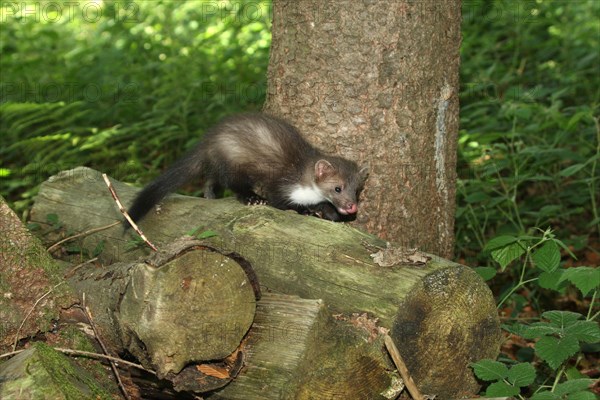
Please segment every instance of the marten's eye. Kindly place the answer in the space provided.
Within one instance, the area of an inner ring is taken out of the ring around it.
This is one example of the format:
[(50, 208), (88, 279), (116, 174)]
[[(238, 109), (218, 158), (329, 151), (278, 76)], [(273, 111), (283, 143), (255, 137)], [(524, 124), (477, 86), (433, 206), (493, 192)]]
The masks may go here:
[(334, 187), (336, 188), (334, 189), (336, 193), (341, 193), (342, 189), (341, 187), (337, 186), (338, 187)]

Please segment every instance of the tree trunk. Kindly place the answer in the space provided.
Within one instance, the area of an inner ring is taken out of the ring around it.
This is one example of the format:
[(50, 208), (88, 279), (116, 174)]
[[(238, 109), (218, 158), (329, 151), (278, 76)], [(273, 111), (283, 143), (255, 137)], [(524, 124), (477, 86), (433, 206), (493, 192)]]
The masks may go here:
[[(263, 206), (244, 206), (232, 199), (210, 200), (174, 195), (162, 203), (159, 213), (150, 213), (141, 225), (147, 235), (160, 247), (187, 232), (200, 228), (215, 231), (219, 235), (206, 239), (207, 244), (238, 253), (251, 264), (261, 285), (268, 290), (295, 295), (309, 299), (322, 299), (331, 312), (349, 314), (366, 312), (379, 319), (381, 326), (391, 329), (391, 333), (418, 385), (426, 392), (445, 398), (478, 388), (468, 364), (478, 359), (496, 356), (500, 337), (499, 324), (493, 297), (485, 283), (469, 268), (435, 257), (421, 265), (411, 265), (395, 255), (400, 250), (393, 247), (378, 251), (377, 246), (386, 247), (384, 242), (344, 224), (335, 223)], [(56, 175), (43, 184), (31, 214), (33, 220), (43, 222), (47, 213), (55, 213), (66, 228), (78, 232), (109, 224), (122, 218), (98, 172), (85, 168), (79, 168)], [(130, 235), (118, 226), (78, 239), (81, 249), (93, 250), (104, 240), (103, 260), (134, 260), (146, 250), (126, 250)], [(118, 194), (127, 205), (135, 195), (137, 190), (113, 180)], [(377, 252), (387, 267), (377, 265), (369, 255)]]
[(414, 2), (402, 0), (388, 2), (347, 0), (331, 2), (280, 0), (274, 2), (271, 53), (266, 111), (286, 118), (296, 125), (321, 149), (370, 165), (370, 175), (361, 197), (357, 225), (381, 237), (410, 248), (414, 247), (448, 258), (452, 256), (454, 236), (456, 141), (458, 128), (458, 77), (461, 13), (460, 2)]

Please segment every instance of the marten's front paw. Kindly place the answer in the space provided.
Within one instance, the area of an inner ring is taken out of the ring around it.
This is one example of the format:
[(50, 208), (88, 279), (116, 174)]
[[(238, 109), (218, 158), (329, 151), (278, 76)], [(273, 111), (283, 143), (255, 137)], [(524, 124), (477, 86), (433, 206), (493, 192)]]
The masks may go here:
[(268, 201), (265, 199), (257, 195), (253, 195), (245, 198), (245, 201), (246, 205), (250, 206), (257, 205), (268, 205)]

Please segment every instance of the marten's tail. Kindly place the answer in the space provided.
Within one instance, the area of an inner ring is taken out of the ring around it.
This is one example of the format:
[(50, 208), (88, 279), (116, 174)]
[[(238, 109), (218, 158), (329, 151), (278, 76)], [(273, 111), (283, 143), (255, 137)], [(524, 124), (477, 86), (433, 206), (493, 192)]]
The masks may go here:
[[(130, 207), (128, 213), (133, 220), (137, 222), (141, 219), (158, 203), (166, 196), (179, 188), (194, 178), (203, 178), (202, 163), (202, 152), (197, 148), (177, 161), (161, 175), (149, 184), (139, 193)], [(125, 220), (124, 225), (129, 228), (129, 223)]]

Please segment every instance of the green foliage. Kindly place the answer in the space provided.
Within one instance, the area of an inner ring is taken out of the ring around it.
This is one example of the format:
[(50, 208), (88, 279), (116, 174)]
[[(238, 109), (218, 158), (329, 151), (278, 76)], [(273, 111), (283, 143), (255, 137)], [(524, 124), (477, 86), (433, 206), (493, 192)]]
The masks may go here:
[[(242, 111), (258, 110), (264, 101), (266, 90), (266, 71), (270, 41), (270, 2), (249, 0), (242, 1), (196, 2), (153, 1), (141, 2), (108, 0), (93, 8), (87, 3), (35, 1), (13, 3), (0, 7), (0, 68), (2, 75), (0, 86), (0, 136), (4, 144), (0, 149), (0, 189), (17, 211), (25, 211), (30, 205), (40, 183), (58, 171), (84, 165), (99, 169), (120, 180), (146, 182), (193, 144), (205, 130), (224, 115)], [(22, 6), (40, 12), (19, 13)]]
[(495, 275), (496, 277), (496, 269), (492, 267), (477, 267), (473, 269), (486, 281), (492, 279)]
[(478, 378), (485, 381), (492, 382), (486, 392), (486, 397), (505, 397), (519, 395), (521, 387), (525, 387), (533, 383), (536, 376), (535, 370), (531, 364), (527, 363), (521, 363), (513, 365), (509, 368), (504, 364), (500, 362), (491, 360), (483, 360), (472, 364), (474, 372)]
[(591, 379), (576, 379), (574, 380), (568, 381), (557, 385), (553, 391), (547, 390), (543, 390), (535, 394), (531, 398), (531, 400), (557, 400), (561, 399), (578, 400), (595, 400), (596, 396), (587, 389), (595, 382)]
[(592, 321), (581, 321), (582, 315), (563, 311), (550, 311), (542, 314), (542, 318), (548, 319), (550, 322), (538, 322), (522, 328), (522, 337), (529, 339), (539, 339), (535, 345), (535, 351), (537, 356), (548, 363), (551, 368), (556, 370), (570, 357), (577, 353), (581, 348), (580, 342), (591, 343), (600, 342), (600, 328), (598, 328), (598, 324)]
[(581, 291), (584, 296), (600, 284), (600, 270), (583, 267), (573, 268), (567, 270), (559, 268), (561, 258), (560, 247), (570, 253), (570, 251), (563, 242), (556, 238), (552, 230), (546, 230), (541, 237), (528, 235), (515, 236), (503, 235), (491, 239), (485, 247), (486, 251), (490, 253), (492, 259), (498, 263), (503, 271), (512, 263), (524, 257), (519, 280), (508, 292), (500, 302), (499, 307), (517, 290), (527, 283), (537, 281), (540, 286), (547, 289), (560, 290), (567, 279), (576, 283), (576, 287)]
[[(521, 351), (514, 356), (534, 363), (522, 368), (535, 369), (535, 378), (520, 381), (508, 379), (509, 368), (504, 364), (489, 360), (474, 365), (477, 377), (490, 383), (485, 392), (488, 396), (530, 396), (537, 399), (590, 398), (594, 396), (588, 389), (591, 383), (577, 371), (578, 363), (586, 349), (598, 349), (598, 313), (593, 308), (600, 290), (600, 270), (582, 260), (580, 266), (568, 268), (562, 257), (598, 253), (597, 245), (600, 226), (599, 197), (600, 177), (600, 75), (599, 30), (600, 1), (561, 2), (541, 0), (524, 2), (496, 1), (463, 1), (463, 32), (460, 99), (461, 103), (456, 233), (457, 252), (468, 263), (484, 265), (476, 270), (491, 282), (492, 288), (498, 292), (498, 307), (510, 311), (504, 330), (532, 342), (535, 352)], [(568, 293), (574, 298), (573, 285), (579, 292), (580, 298), (591, 296), (586, 314), (563, 311), (546, 311), (546, 306), (559, 296)], [(526, 306), (532, 309), (529, 316), (541, 318), (529, 325), (513, 321)], [(489, 269), (495, 261), (501, 273), (496, 275)]]
[[(539, 383), (534, 397), (542, 399), (549, 398), (587, 398), (592, 393), (587, 390), (592, 380), (569, 377), (565, 372), (570, 359), (584, 350), (584, 344), (600, 344), (600, 328), (596, 320), (599, 314), (592, 315), (595, 300), (600, 291), (600, 270), (588, 267), (564, 268), (560, 265), (561, 257), (560, 248), (570, 252), (563, 243), (555, 237), (551, 230), (545, 230), (541, 236), (523, 235), (519, 236), (501, 235), (490, 240), (485, 249), (504, 271), (511, 264), (520, 264), (519, 280), (507, 290), (498, 306), (500, 307), (518, 290), (528, 285), (538, 284), (542, 288), (558, 292), (563, 291), (567, 281), (572, 282), (584, 297), (593, 292), (587, 316), (568, 311), (548, 311), (541, 313), (541, 321), (529, 324), (515, 323), (503, 325), (506, 331), (533, 342), (536, 356), (547, 364), (553, 372), (547, 378), (554, 378), (554, 384), (548, 389)], [(533, 384), (536, 374), (532, 364), (525, 363), (514, 366), (509, 370), (505, 364), (491, 360), (482, 360), (473, 364), (474, 371), (478, 378), (491, 383), (485, 392), (487, 397), (510, 396), (520, 396), (521, 391)]]
[(563, 271), (560, 275), (560, 282), (568, 281), (574, 285), (577, 289), (581, 291), (583, 296), (588, 296), (589, 293), (598, 286), (599, 272), (598, 268), (588, 267), (574, 267)]
[[(463, 32), (461, 76), (461, 127), (459, 149), (459, 170), (457, 219), (456, 223), (458, 252), (474, 263), (486, 262), (479, 251), (491, 236), (504, 234), (516, 236), (528, 233), (525, 227), (554, 225), (569, 245), (583, 242), (586, 247), (591, 235), (597, 235), (600, 228), (598, 205), (600, 148), (600, 126), (597, 119), (600, 108), (600, 54), (596, 49), (600, 48), (598, 16), (600, 12), (600, 1), (561, 2), (551, 1), (519, 2), (499, 1), (467, 1), (463, 3)], [(519, 256), (520, 247), (503, 248), (508, 253), (500, 256), (505, 261)]]

